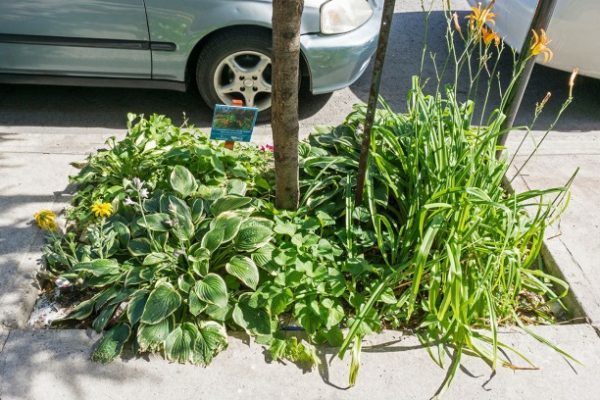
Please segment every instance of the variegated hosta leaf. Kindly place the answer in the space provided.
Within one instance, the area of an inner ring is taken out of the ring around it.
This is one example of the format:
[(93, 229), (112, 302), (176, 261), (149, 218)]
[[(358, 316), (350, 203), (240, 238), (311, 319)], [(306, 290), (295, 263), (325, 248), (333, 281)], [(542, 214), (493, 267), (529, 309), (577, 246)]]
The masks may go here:
[(272, 233), (271, 229), (261, 225), (242, 227), (239, 231), (235, 239), (235, 248), (240, 251), (253, 251), (267, 244), (272, 239)]
[(141, 318), (148, 296), (148, 290), (137, 290), (132, 296), (127, 307), (127, 312), (126, 310), (127, 317), (131, 325), (134, 326)]
[(170, 176), (170, 181), (171, 187), (183, 197), (188, 197), (192, 193), (196, 191), (198, 187), (198, 185), (192, 173), (186, 168), (180, 165), (174, 167), (172, 172)]
[(205, 321), (200, 323), (199, 331), (194, 344), (192, 355), (192, 363), (199, 365), (208, 365), (217, 354), (225, 348), (227, 347), (227, 338), (225, 328), (219, 323), (212, 321)]
[(141, 317), (141, 322), (145, 324), (155, 324), (160, 322), (172, 314), (180, 307), (182, 300), (180, 294), (170, 285), (166, 283), (159, 283), (156, 287), (150, 294), (145, 305), (143, 313)]
[(217, 216), (221, 213), (225, 211), (237, 210), (238, 209), (247, 208), (250, 206), (253, 199), (248, 197), (242, 197), (238, 196), (228, 195), (218, 199), (210, 206), (210, 210), (213, 216)]
[(141, 352), (150, 351), (157, 351), (162, 348), (165, 341), (171, 330), (171, 326), (172, 324), (169, 318), (168, 318), (156, 324), (150, 325), (141, 323), (138, 327), (137, 336), (137, 342)]
[(225, 307), (228, 302), (228, 294), (226, 285), (223, 279), (218, 275), (213, 273), (209, 273), (202, 280), (197, 282), (195, 287), (195, 291), (199, 299), (211, 304), (221, 307)]
[(198, 329), (194, 324), (187, 322), (182, 324), (172, 331), (167, 337), (165, 341), (165, 355), (168, 360), (181, 363), (185, 363), (192, 360), (192, 348), (198, 334)]
[(123, 346), (130, 336), (131, 330), (128, 324), (120, 324), (107, 331), (106, 331), (98, 343), (91, 357), (93, 361), (104, 363), (112, 361), (122, 352)]
[(232, 240), (237, 234), (242, 224), (245, 219), (245, 217), (233, 211), (224, 211), (217, 216), (211, 223), (211, 229), (216, 230), (223, 230), (223, 236), (222, 243), (226, 243)]
[(259, 272), (257, 267), (253, 260), (247, 257), (239, 256), (233, 256), (230, 260), (226, 265), (226, 269), (228, 273), (238, 278), (243, 283), (247, 286), (255, 290), (258, 284), (259, 280)]

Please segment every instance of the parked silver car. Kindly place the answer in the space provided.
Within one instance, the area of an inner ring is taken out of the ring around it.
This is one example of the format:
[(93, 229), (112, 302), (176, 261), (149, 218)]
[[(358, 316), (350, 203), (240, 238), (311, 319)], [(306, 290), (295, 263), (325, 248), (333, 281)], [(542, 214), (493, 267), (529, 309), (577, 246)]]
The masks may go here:
[[(218, 103), (230, 104), (236, 98), (259, 108), (264, 114), (271, 107), (271, 0), (0, 0), (0, 83), (61, 84), (83, 86), (107, 86), (185, 90), (191, 85), (196, 84), (203, 99), (211, 106)], [(378, 34), (383, 0), (306, 0), (301, 29), (302, 72), (313, 94), (327, 93), (350, 85), (363, 73), (374, 51)]]

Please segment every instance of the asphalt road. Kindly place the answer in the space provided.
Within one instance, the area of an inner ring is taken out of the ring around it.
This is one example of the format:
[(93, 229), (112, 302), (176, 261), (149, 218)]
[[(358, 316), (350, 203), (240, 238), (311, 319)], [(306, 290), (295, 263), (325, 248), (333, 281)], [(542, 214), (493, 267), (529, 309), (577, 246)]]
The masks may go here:
[[(58, 134), (65, 133), (106, 133), (108, 129), (122, 131), (125, 127), (125, 117), (128, 112), (149, 114), (158, 113), (168, 115), (178, 124), (182, 121), (184, 113), (192, 124), (205, 128), (209, 126), (212, 114), (204, 104), (195, 90), (185, 93), (156, 90), (118, 89), (18, 85), (0, 85), (0, 134), (39, 133)], [(419, 62), (425, 37), (424, 13), (420, 10), (420, 0), (398, 0), (383, 78), (382, 95), (395, 110), (403, 109), (411, 77), (419, 72)], [(363, 76), (349, 88), (327, 95), (314, 96), (304, 91), (301, 95), (300, 113), (301, 117), (301, 135), (307, 135), (315, 124), (339, 124), (350, 111), (354, 103), (367, 101), (371, 75), (370, 67)], [(547, 111), (540, 121), (539, 130), (550, 123), (561, 102), (567, 95), (568, 73), (539, 66), (535, 68), (517, 123), (522, 124), (530, 120), (536, 102), (540, 101), (549, 90), (553, 95)], [(577, 81), (575, 101), (555, 129), (563, 131), (588, 131), (600, 128), (600, 115), (597, 111), (600, 105), (600, 81), (584, 78)], [(444, 58), (446, 45), (444, 39), (445, 23), (441, 11), (433, 11), (429, 22), (428, 43), (430, 52), (436, 53), (438, 61)], [(257, 128), (257, 138), (259, 142), (270, 142), (269, 125)], [(507, 57), (502, 63), (500, 73), (506, 75), (510, 73), (510, 61)], [(433, 77), (433, 69), (429, 61), (424, 69), (423, 77)], [(453, 2), (457, 10), (468, 10), (467, 3), (463, 0)]]

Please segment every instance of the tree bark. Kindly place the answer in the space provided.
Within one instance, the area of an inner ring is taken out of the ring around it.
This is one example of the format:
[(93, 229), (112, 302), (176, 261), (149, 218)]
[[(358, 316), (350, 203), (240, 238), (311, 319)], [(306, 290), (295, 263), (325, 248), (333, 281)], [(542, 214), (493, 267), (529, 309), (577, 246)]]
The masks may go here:
[(298, 109), (299, 66), (300, 48), (300, 26), (304, 0), (273, 0), (273, 15), (272, 19), (273, 33), (272, 100), (272, 122), (276, 183), (276, 204), (278, 208), (294, 210), (298, 208), (299, 196), (299, 172), (298, 149), (299, 134)]

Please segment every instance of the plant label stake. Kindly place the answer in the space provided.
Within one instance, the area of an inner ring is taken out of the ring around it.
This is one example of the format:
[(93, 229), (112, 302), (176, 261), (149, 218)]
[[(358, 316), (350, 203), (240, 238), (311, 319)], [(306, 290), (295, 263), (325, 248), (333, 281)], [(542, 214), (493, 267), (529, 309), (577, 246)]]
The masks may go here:
[(258, 114), (258, 109), (254, 107), (244, 107), (242, 100), (233, 100), (231, 105), (216, 105), (213, 117), (210, 139), (225, 141), (224, 147), (232, 150), (235, 142), (250, 142)]

